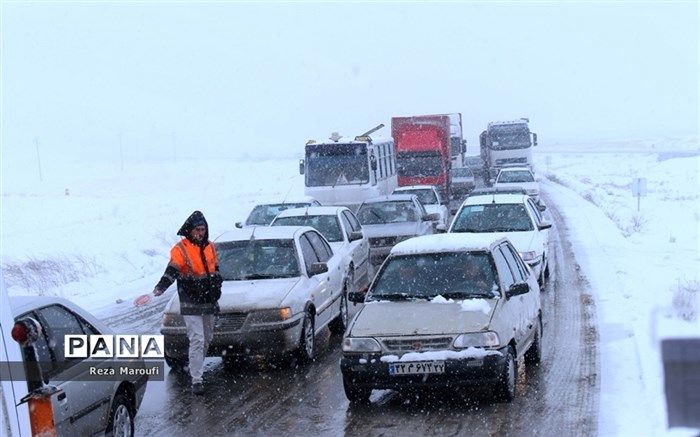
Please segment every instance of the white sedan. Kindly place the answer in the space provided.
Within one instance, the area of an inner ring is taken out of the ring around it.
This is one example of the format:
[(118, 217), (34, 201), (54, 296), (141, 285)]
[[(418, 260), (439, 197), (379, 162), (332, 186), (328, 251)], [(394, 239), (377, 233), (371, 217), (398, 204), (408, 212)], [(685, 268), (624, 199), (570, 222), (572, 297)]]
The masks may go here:
[(494, 188), (523, 188), (529, 196), (533, 198), (536, 203), (540, 203), (539, 196), (539, 184), (530, 169), (526, 167), (509, 167), (501, 169), (497, 177), (494, 182)]
[[(343, 286), (342, 256), (334, 253), (326, 239), (312, 227), (281, 226), (276, 227), (254, 227), (226, 232), (215, 241), (223, 283), (221, 297), (219, 301), (220, 311), (215, 321), (214, 336), (208, 351), (208, 356), (222, 356), (225, 364), (234, 363), (243, 355), (263, 355), (283, 357), (294, 353), (302, 362), (312, 361), (316, 354), (315, 336), (326, 326), (337, 332), (344, 332), (348, 318), (348, 308)], [(188, 354), (188, 343), (184, 321), (180, 313), (179, 301), (176, 293), (166, 307), (161, 333), (165, 336), (165, 360), (172, 368), (186, 365)]]
[(418, 199), (425, 209), (428, 214), (438, 214), (439, 218), (435, 223), (437, 231), (445, 232), (448, 226), (449, 216), (449, 211), (447, 205), (447, 199), (442, 199), (437, 189), (431, 185), (414, 185), (400, 187), (395, 189), (392, 194), (411, 194), (416, 195)]
[(369, 241), (363, 234), (361, 224), (352, 212), (347, 207), (331, 206), (314, 206), (316, 207), (301, 208), (286, 210), (280, 213), (271, 224), (271, 226), (310, 226), (318, 230), (330, 244), (333, 252), (342, 256), (345, 275), (346, 289), (348, 293), (362, 289), (369, 285), (370, 278), (369, 273)]

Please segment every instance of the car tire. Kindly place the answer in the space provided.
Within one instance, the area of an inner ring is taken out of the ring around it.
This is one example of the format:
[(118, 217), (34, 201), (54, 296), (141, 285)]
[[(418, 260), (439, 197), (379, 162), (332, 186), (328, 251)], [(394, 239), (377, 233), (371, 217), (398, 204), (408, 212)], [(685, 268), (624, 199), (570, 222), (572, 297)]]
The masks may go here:
[(297, 358), (302, 363), (308, 363), (314, 360), (315, 356), (315, 323), (314, 316), (311, 311), (306, 310), (302, 324), (301, 336), (297, 352)]
[(542, 343), (541, 339), (542, 335), (542, 322), (539, 318), (538, 321), (534, 340), (527, 351), (524, 356), (526, 365), (531, 366), (539, 366), (541, 362), (542, 356)]
[(348, 307), (347, 294), (348, 287), (346, 286), (343, 290), (341, 294), (340, 301), (340, 306), (339, 313), (333, 321), (329, 324), (329, 328), (332, 334), (343, 334), (347, 328), (349, 316), (349, 311)]
[(127, 394), (121, 390), (114, 398), (110, 411), (109, 420), (106, 431), (106, 435), (111, 436), (120, 437), (125, 436), (130, 437), (134, 435), (134, 413)]
[(189, 363), (189, 360), (187, 356), (181, 357), (172, 357), (166, 354), (165, 353), (164, 357), (166, 364), (170, 367), (172, 371), (180, 372), (185, 370)]
[(362, 387), (358, 387), (349, 382), (343, 377), (343, 386), (345, 394), (347, 398), (350, 402), (355, 404), (368, 403), (372, 390), (371, 388)]
[(517, 367), (513, 348), (509, 346), (506, 352), (506, 362), (496, 384), (495, 391), (495, 395), (497, 400), (505, 402), (511, 402), (515, 396), (515, 389), (517, 374)]

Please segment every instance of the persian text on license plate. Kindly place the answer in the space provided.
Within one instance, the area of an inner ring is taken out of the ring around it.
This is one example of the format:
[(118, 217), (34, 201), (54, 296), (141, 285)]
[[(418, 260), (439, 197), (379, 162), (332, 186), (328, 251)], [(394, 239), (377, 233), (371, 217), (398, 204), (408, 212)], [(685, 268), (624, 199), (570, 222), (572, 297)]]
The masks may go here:
[(435, 361), (431, 362), (405, 362), (389, 363), (389, 375), (406, 375), (429, 374), (442, 374), (445, 370), (445, 365), (444, 361)]

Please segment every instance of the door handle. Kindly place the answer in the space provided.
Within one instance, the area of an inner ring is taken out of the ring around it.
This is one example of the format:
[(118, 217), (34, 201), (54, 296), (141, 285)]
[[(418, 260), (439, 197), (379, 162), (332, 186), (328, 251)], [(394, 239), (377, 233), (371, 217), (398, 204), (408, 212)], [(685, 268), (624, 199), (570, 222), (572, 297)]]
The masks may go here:
[(66, 399), (66, 393), (64, 392), (62, 392), (58, 394), (57, 398), (60, 402), (61, 401)]

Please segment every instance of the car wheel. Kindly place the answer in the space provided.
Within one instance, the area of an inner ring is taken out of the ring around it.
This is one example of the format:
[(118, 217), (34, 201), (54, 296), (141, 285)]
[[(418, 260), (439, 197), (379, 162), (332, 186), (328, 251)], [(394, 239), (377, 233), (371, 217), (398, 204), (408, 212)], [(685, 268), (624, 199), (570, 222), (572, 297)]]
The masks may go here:
[(547, 261), (545, 268), (545, 277), (547, 280), (550, 276), (550, 271), (548, 262)]
[(110, 412), (109, 421), (106, 432), (107, 435), (118, 437), (126, 436), (130, 437), (134, 435), (134, 424), (133, 415), (129, 400), (124, 392), (119, 392), (115, 397)]
[(172, 357), (166, 354), (164, 356), (166, 363), (172, 370), (177, 372), (182, 371), (189, 365), (189, 361), (187, 356), (181, 357)]
[(304, 316), (300, 341), (297, 353), (299, 361), (306, 363), (313, 361), (315, 353), (315, 326), (314, 317), (309, 310), (307, 311)]
[(515, 389), (517, 370), (514, 351), (512, 347), (508, 347), (506, 354), (506, 362), (496, 384), (495, 390), (496, 398), (501, 401), (510, 402), (515, 398)]
[(541, 318), (537, 324), (534, 341), (530, 346), (528, 350), (525, 354), (525, 363), (528, 365), (538, 366), (541, 362), (542, 354), (542, 344), (541, 340), (542, 326)]
[(354, 386), (353, 384), (343, 379), (343, 385), (345, 394), (348, 400), (352, 403), (368, 403), (372, 390), (371, 388), (359, 387)]
[(344, 333), (348, 325), (348, 317), (347, 286), (345, 286), (341, 294), (340, 301), (340, 308), (338, 316), (330, 323), (329, 328), (332, 334), (340, 334)]

